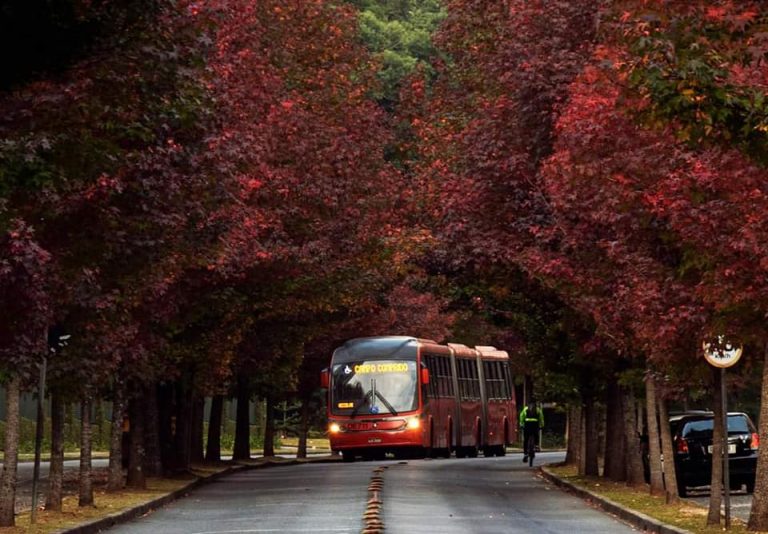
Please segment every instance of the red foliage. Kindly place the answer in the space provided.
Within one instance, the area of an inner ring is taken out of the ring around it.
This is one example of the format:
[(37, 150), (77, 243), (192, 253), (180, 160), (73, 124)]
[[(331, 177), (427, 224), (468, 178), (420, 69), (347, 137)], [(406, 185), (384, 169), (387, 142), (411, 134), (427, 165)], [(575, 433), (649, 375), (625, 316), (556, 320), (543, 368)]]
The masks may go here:
[[(765, 301), (765, 170), (737, 151), (710, 146), (690, 146), (677, 130), (679, 123), (641, 125), (636, 119), (653, 105), (648, 92), (639, 94), (630, 91), (625, 66), (636, 62), (610, 23), (601, 36), (607, 44), (593, 48), (595, 12), (593, 4), (528, 2), (495, 3), (458, 1), (450, 3), (450, 14), (441, 41), (455, 61), (437, 84), (427, 119), (411, 120), (421, 131), (427, 163), (421, 173), (432, 185), (433, 199), (444, 223), (442, 238), (453, 246), (461, 242), (472, 258), (495, 255), (548, 282), (570, 305), (596, 321), (598, 332), (622, 351), (660, 358), (696, 355), (698, 341), (710, 329), (743, 330)], [(704, 3), (671, 2), (625, 2), (618, 22), (648, 36), (650, 13), (715, 20), (725, 31), (737, 32), (753, 22), (755, 10), (724, 1), (703, 12)], [(732, 45), (726, 66), (733, 80), (744, 79), (744, 72), (755, 72), (754, 90), (763, 86), (756, 62), (738, 62), (735, 58), (746, 57), (743, 41), (722, 39)]]
[(33, 230), (21, 220), (14, 220), (5, 234), (0, 236), (0, 369), (6, 372), (12, 371), (19, 372), (23, 375), (32, 372), (35, 361), (29, 357), (36, 355), (38, 359), (47, 352), (47, 329), (50, 319), (50, 303), (46, 289), (49, 272), (50, 255), (36, 243)]

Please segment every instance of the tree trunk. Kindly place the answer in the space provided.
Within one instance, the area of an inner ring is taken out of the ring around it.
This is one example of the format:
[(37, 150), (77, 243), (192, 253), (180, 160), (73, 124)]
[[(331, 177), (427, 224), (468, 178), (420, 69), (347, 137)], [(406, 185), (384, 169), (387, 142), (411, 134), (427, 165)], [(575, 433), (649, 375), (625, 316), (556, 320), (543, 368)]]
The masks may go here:
[(646, 401), (647, 432), (648, 440), (648, 458), (650, 474), (650, 491), (651, 495), (664, 495), (664, 489), (661, 466), (661, 453), (658, 420), (656, 405), (656, 395), (655, 380), (649, 372), (645, 379)]
[(62, 509), (62, 502), (63, 494), (62, 490), (64, 461), (64, 423), (65, 411), (60, 392), (53, 390), (51, 392), (51, 454), (48, 479), (49, 479), (49, 488), (45, 508), (48, 510), (60, 512)]
[(160, 454), (163, 470), (171, 471), (175, 469), (175, 460), (174, 441), (175, 437), (174, 402), (174, 385), (170, 383), (165, 383), (157, 385), (158, 429), (160, 448)]
[(116, 492), (122, 489), (124, 484), (123, 465), (123, 451), (122, 444), (125, 407), (125, 395), (123, 383), (115, 379), (114, 386), (114, 394), (112, 406), (112, 417), (110, 433), (110, 447), (108, 473), (107, 491), (112, 492)]
[(128, 409), (129, 413), (130, 429), (130, 445), (129, 464), (127, 474), (126, 486), (130, 488), (139, 489), (146, 489), (146, 476), (144, 472), (145, 455), (144, 440), (144, 409), (142, 400), (138, 398), (134, 398), (130, 400)]
[(15, 527), (15, 500), (17, 477), (18, 458), (19, 428), (20, 379), (16, 376), (11, 376), (6, 386), (6, 426), (4, 444), (4, 458), (2, 474), (0, 478), (0, 527)]
[(264, 433), (264, 429), (266, 424), (265, 415), (265, 401), (257, 398), (254, 401), (254, 406), (251, 430), (255, 435), (253, 436), (255, 440), (263, 443)]
[(673, 445), (668, 411), (667, 400), (659, 395), (658, 402), (659, 416), (661, 428), (661, 439), (663, 456), (665, 460), (663, 465), (666, 496), (667, 503), (677, 502), (679, 498), (676, 474), (674, 463), (674, 445)]
[(236, 422), (235, 437), (233, 455), (233, 460), (246, 460), (250, 459), (250, 415), (249, 411), (250, 393), (247, 381), (243, 379), (239, 379), (237, 389)]
[[(768, 531), (768, 446), (761, 446), (758, 452), (757, 475), (748, 525), (748, 529), (754, 531)], [(761, 444), (768, 444), (768, 342), (764, 347), (764, 364), (762, 377), (760, 411), (759, 418), (759, 438)]]
[(621, 390), (617, 381), (613, 379), (608, 386), (606, 405), (606, 428), (605, 439), (604, 476), (610, 480), (620, 482), (625, 481), (627, 477), (626, 460), (626, 443), (622, 405), (622, 397)]
[(607, 411), (605, 407), (596, 401), (594, 404), (596, 411), (596, 425), (595, 438), (597, 441), (597, 452), (598, 464), (600, 464), (600, 459), (605, 459), (606, 446), (606, 419)]
[(585, 433), (584, 437), (585, 444), (584, 475), (589, 476), (599, 476), (598, 459), (598, 447), (599, 443), (598, 428), (598, 416), (596, 408), (595, 400), (591, 395), (585, 400), (584, 415), (584, 429)]
[(104, 431), (104, 408), (103, 403), (100, 398), (94, 404), (94, 415), (96, 430), (96, 442), (98, 448), (98, 444), (102, 443), (102, 439)]
[(191, 463), (201, 464), (204, 460), (204, 450), (203, 446), (204, 430), (204, 417), (205, 397), (195, 397), (192, 402), (192, 415), (190, 431), (190, 457)]
[(212, 398), (209, 422), (208, 435), (206, 449), (206, 462), (217, 462), (221, 461), (221, 435), (224, 395), (216, 395)]
[(189, 469), (191, 458), (191, 442), (192, 420), (192, 412), (193, 408), (191, 379), (187, 378), (178, 383), (177, 397), (176, 428), (174, 443), (176, 454), (176, 464), (178, 469), (183, 470)]
[(92, 438), (91, 415), (91, 400), (87, 394), (81, 405), (81, 426), (79, 488), (79, 507), (92, 506), (94, 501), (92, 478)]
[(266, 418), (264, 434), (264, 457), (271, 457), (275, 456), (274, 445), (275, 426), (274, 401), (271, 395), (266, 396)]
[(79, 426), (75, 424), (76, 419), (75, 415), (76, 407), (76, 403), (65, 403), (65, 422), (64, 426), (65, 438), (65, 442), (69, 442), (72, 443), (80, 441), (79, 430)]
[(299, 437), (297, 453), (297, 458), (307, 458), (307, 441), (309, 426), (309, 399), (303, 398), (301, 401), (300, 422)]
[(582, 441), (581, 426), (581, 406), (579, 402), (574, 402), (569, 405), (567, 416), (567, 449), (565, 463), (568, 465), (575, 465), (577, 466), (581, 464), (581, 445)]
[(624, 423), (625, 441), (627, 445), (626, 456), (626, 467), (627, 485), (634, 487), (638, 487), (644, 485), (644, 477), (642, 459), (643, 447), (640, 434), (637, 430), (638, 426), (637, 420), (636, 401), (633, 392), (629, 389), (622, 388), (622, 405), (624, 416)]
[(719, 368), (712, 367), (714, 388), (714, 419), (713, 430), (711, 488), (708, 514), (707, 517), (707, 525), (720, 525), (720, 520), (722, 499), (723, 481), (723, 435), (724, 437), (722, 406), (721, 383), (721, 372)]
[(156, 477), (162, 475), (163, 467), (161, 457), (161, 450), (157, 384), (153, 383), (144, 388), (144, 429), (145, 452), (144, 467), (145, 475), (151, 477)]

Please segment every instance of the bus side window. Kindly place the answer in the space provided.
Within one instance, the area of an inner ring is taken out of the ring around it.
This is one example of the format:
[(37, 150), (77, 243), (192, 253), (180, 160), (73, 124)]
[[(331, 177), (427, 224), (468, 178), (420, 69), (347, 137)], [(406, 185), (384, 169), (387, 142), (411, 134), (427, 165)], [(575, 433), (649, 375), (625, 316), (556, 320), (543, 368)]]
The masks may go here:
[(488, 400), (492, 400), (495, 398), (494, 391), (494, 383), (492, 373), (491, 371), (493, 362), (484, 361), (482, 362), (483, 368), (483, 373), (485, 380), (485, 385), (486, 393)]
[(500, 400), (504, 400), (508, 399), (508, 396), (506, 384), (506, 362), (498, 362), (497, 366), (498, 388), (498, 397)]
[(473, 382), (472, 380), (473, 388), (473, 399), (481, 399), (480, 388), (480, 380), (477, 362), (473, 360), (472, 365), (472, 372)]
[(513, 392), (514, 392), (512, 379), (511, 370), (508, 363), (504, 363), (504, 383), (505, 391), (504, 391), (506, 399), (513, 400)]
[(444, 395), (447, 397), (455, 397), (456, 393), (454, 390), (454, 385), (452, 377), (451, 363), (449, 358), (443, 358), (443, 365), (444, 387)]
[(437, 362), (437, 366), (438, 372), (437, 371), (438, 392), (439, 397), (445, 397), (447, 394), (446, 384), (445, 377), (445, 357), (439, 357)]
[(477, 380), (477, 366), (475, 361), (466, 360), (467, 367), (468, 383), (468, 398), (473, 400), (477, 398), (476, 392)]
[(488, 361), (483, 361), (483, 367), (485, 382), (486, 393), (489, 400), (497, 400), (496, 384), (497, 384), (495, 372), (495, 366), (496, 362)]
[(437, 357), (436, 366), (437, 371), (436, 373), (437, 393), (439, 397), (445, 397), (444, 368), (444, 357)]
[(459, 395), (462, 400), (467, 399), (467, 387), (466, 389), (467, 380), (466, 375), (465, 360), (461, 359), (457, 359), (457, 369), (458, 375)]

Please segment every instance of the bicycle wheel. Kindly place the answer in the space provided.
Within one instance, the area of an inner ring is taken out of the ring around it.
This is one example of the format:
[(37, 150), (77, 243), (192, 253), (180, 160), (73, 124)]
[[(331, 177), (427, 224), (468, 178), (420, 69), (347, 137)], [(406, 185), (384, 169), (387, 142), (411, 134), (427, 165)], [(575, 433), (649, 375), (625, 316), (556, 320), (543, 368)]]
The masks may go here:
[(529, 466), (532, 468), (535, 455), (535, 440), (533, 436), (530, 436), (528, 440), (527, 448), (528, 454)]

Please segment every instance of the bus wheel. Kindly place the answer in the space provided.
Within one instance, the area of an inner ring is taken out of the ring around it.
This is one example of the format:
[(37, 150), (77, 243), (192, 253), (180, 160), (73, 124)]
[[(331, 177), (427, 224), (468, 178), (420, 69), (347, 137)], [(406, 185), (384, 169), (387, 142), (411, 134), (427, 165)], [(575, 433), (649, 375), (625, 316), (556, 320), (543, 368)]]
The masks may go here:
[(469, 458), (474, 458), (478, 457), (478, 448), (476, 447), (468, 447), (467, 456), (471, 457)]
[(503, 444), (499, 446), (498, 445), (497, 456), (502, 457), (506, 455), (506, 446)]
[(354, 451), (342, 451), (342, 455), (343, 461), (348, 463), (350, 462), (354, 462), (355, 458), (355, 456)]
[(492, 457), (498, 455), (498, 448), (495, 446), (490, 446), (490, 445), (483, 448), (483, 456), (486, 457)]
[(450, 458), (451, 454), (451, 452), (449, 448), (435, 448), (433, 449), (432, 450), (432, 457), (434, 458), (438, 458), (442, 457), (446, 458)]
[(457, 458), (465, 458), (467, 454), (466, 448), (464, 447), (456, 447), (455, 451), (456, 457)]

